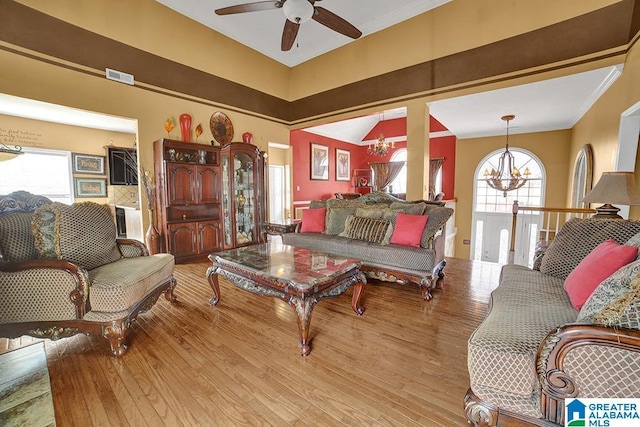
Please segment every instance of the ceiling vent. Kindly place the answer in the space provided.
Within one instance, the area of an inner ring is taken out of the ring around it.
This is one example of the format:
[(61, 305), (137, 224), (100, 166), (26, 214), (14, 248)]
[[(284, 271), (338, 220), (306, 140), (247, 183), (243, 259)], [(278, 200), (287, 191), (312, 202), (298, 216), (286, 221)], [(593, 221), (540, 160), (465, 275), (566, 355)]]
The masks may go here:
[(106, 78), (112, 80), (116, 81), (130, 85), (134, 85), (134, 77), (133, 75), (118, 71), (112, 69), (106, 68)]

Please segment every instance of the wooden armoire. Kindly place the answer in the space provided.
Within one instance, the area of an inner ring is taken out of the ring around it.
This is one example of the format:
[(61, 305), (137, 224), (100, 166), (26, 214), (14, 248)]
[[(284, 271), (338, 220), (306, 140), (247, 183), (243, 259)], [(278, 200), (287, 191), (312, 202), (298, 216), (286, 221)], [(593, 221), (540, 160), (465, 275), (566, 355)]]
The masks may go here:
[(221, 147), (164, 139), (154, 141), (154, 166), (155, 172), (157, 228), (161, 236), (162, 251), (173, 254), (178, 262), (203, 258), (214, 252), (260, 242), (262, 225), (266, 218), (266, 155), (257, 146), (240, 142), (227, 143)]

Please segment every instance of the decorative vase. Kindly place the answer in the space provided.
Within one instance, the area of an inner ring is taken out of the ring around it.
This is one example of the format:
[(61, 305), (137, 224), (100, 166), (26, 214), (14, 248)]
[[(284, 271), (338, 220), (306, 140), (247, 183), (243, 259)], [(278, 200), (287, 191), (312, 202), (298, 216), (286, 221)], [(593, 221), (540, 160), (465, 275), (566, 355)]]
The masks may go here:
[(190, 141), (191, 129), (192, 117), (188, 114), (181, 114), (179, 117), (180, 127), (181, 131), (182, 141), (188, 142)]
[(149, 210), (149, 227), (146, 233), (145, 238), (145, 242), (150, 255), (160, 253), (160, 235), (155, 226), (154, 223), (153, 211)]
[(253, 136), (251, 133), (247, 132), (246, 132), (242, 134), (242, 138), (243, 142), (250, 144), (254, 143), (253, 142)]

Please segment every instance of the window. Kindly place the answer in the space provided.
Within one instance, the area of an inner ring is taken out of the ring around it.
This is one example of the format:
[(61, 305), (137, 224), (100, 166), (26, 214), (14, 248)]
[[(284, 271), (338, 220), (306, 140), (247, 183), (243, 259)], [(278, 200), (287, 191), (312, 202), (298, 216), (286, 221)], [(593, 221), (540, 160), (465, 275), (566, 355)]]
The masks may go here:
[(475, 212), (487, 212), (510, 213), (512, 212), (513, 201), (517, 200), (521, 206), (541, 206), (543, 194), (542, 195), (543, 173), (539, 161), (534, 158), (526, 152), (511, 148), (510, 150), (514, 157), (515, 164), (521, 171), (528, 167), (531, 174), (524, 186), (519, 189), (508, 192), (506, 197), (501, 192), (490, 187), (484, 179), (484, 171), (487, 170), (497, 169), (498, 161), (504, 150), (500, 150), (493, 153), (479, 166), (476, 178), (476, 199)]
[(6, 194), (20, 190), (47, 197), (54, 201), (70, 204), (74, 202), (72, 187), (71, 164), (71, 153), (67, 151), (23, 148), (24, 153), (11, 160), (0, 162), (0, 194)]
[(398, 194), (399, 193), (406, 193), (407, 171), (406, 163), (407, 157), (407, 149), (403, 148), (399, 149), (391, 156), (390, 161), (405, 161), (405, 164), (394, 180), (390, 185), (390, 192)]

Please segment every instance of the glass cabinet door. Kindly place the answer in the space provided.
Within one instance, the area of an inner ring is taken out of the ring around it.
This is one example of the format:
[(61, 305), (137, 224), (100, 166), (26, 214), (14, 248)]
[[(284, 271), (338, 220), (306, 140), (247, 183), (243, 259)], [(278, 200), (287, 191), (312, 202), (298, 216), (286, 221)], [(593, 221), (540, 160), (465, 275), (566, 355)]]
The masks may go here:
[(240, 245), (252, 243), (256, 242), (256, 220), (255, 216), (256, 208), (255, 192), (254, 171), (254, 158), (248, 154), (241, 152), (235, 152), (233, 156), (235, 203), (235, 208), (233, 212), (235, 215), (235, 235), (236, 245)]
[(227, 155), (221, 155), (222, 181), (222, 205), (223, 223), (224, 245), (225, 248), (233, 246), (232, 219), (232, 214), (231, 191), (229, 177), (230, 177), (229, 156)]

